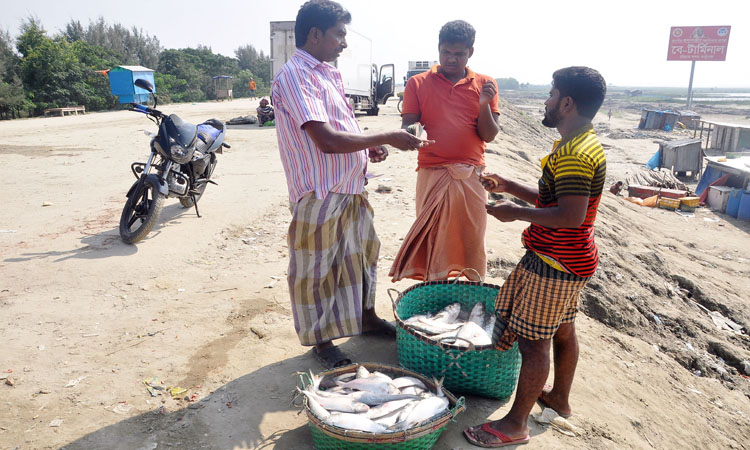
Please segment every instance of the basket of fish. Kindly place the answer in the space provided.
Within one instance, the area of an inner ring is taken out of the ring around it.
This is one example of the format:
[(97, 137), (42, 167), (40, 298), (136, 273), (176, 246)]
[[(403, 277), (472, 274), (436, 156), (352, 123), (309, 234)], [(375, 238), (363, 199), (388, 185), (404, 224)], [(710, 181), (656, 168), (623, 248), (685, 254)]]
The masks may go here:
[(450, 391), (501, 399), (510, 397), (514, 391), (520, 371), (521, 357), (516, 342), (509, 350), (501, 351), (493, 346), (492, 335), (496, 319), (494, 312), (495, 300), (500, 287), (491, 283), (453, 280), (423, 282), (409, 288), (393, 300), (395, 289), (389, 289), (398, 326), (397, 333), (398, 360), (401, 366), (429, 377), (444, 379), (443, 385)]
[(362, 363), (345, 366), (317, 374), (300, 374), (299, 391), (303, 396), (303, 405), (308, 417), (315, 447), (319, 450), (360, 449), (431, 449), (448, 423), (466, 407), (463, 397), (459, 399), (442, 387), (439, 381), (430, 381), (421, 375), (405, 369), (373, 363)]

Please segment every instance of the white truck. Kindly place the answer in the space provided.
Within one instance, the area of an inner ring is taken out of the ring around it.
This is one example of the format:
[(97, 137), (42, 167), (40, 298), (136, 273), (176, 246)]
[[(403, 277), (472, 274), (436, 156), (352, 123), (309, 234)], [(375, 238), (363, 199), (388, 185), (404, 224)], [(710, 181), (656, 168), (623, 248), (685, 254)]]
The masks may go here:
[[(394, 95), (395, 85), (394, 81), (395, 69), (393, 64), (386, 64), (378, 68), (372, 61), (372, 40), (351, 29), (347, 29), (346, 41), (348, 46), (334, 63), (341, 73), (344, 86), (345, 94), (355, 112), (364, 112), (370, 115), (377, 115), (379, 111), (378, 104), (385, 104), (388, 98)], [(295, 21), (271, 21), (270, 26), (270, 38), (271, 78), (275, 76), (296, 51), (295, 33), (294, 31)]]
[(408, 61), (408, 67), (407, 74), (404, 78), (404, 85), (406, 85), (408, 79), (415, 75), (422, 73), (431, 69), (431, 67), (438, 64), (438, 61), (421, 60), (417, 61)]

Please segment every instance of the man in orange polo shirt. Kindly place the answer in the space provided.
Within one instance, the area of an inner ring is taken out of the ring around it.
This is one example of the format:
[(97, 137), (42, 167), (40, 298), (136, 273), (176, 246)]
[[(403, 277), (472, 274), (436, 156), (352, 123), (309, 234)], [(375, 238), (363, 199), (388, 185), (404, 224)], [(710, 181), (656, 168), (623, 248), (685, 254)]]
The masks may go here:
[[(483, 279), (486, 269), (485, 236), (487, 195), (479, 179), (484, 167), (484, 153), (487, 142), (492, 142), (499, 130), (497, 85), (491, 77), (475, 73), (466, 66), (474, 50), (475, 29), (465, 21), (458, 20), (444, 24), (439, 33), (439, 64), (429, 71), (410, 78), (404, 91), (402, 113), (402, 127), (406, 128), (420, 121), (433, 144), (419, 149), (416, 206), (417, 218), (405, 238), (389, 274), (394, 282), (404, 278), (423, 280), (440, 280), (456, 275), (465, 268), (474, 268)], [(476, 274), (466, 272), (466, 276), (475, 280)]]

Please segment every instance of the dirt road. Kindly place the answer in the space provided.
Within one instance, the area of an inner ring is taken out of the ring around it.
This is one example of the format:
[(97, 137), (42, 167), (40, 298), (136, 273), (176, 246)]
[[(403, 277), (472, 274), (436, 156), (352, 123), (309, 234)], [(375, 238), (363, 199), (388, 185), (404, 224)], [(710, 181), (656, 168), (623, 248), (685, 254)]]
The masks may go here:
[[(159, 224), (146, 240), (132, 247), (119, 241), (117, 226), (125, 194), (134, 179), (128, 166), (147, 157), (148, 138), (139, 130), (154, 130), (144, 116), (124, 111), (81, 116), (0, 122), (0, 161), (4, 180), (0, 226), (0, 372), (10, 383), (0, 385), (0, 449), (312, 449), (307, 421), (290, 402), (297, 371), (322, 370), (294, 334), (286, 286), (287, 191), (273, 128), (230, 127), (227, 140), (233, 147), (220, 156), (215, 181), (199, 204), (202, 218), (168, 198)], [(597, 230), (603, 263), (584, 296), (578, 322), (582, 354), (572, 396), (575, 413), (571, 421), (585, 431), (574, 439), (532, 422), (531, 449), (712, 448), (750, 448), (750, 380), (742, 376), (741, 364), (750, 352), (747, 336), (720, 331), (699, 304), (748, 327), (750, 279), (748, 225), (702, 209), (693, 218), (636, 206), (608, 194), (603, 200)], [(412, 282), (390, 283), (386, 272), (414, 216), (415, 153), (393, 150), (387, 161), (369, 169), (382, 175), (369, 186), (382, 245), (377, 310), (384, 317), (393, 318), (385, 288), (406, 289)], [(540, 159), (555, 135), (539, 125), (538, 108), (509, 108), (502, 118), (503, 131), (489, 147), (488, 168), (535, 183)], [(499, 283), (523, 253), (519, 236), (525, 224), (490, 222), (487, 238), (490, 259), (501, 260), (487, 282)], [(440, 436), (436, 449), (473, 448), (461, 437), (462, 428), (504, 415), (511, 404), (469, 396), (467, 411)], [(608, 147), (609, 183), (621, 178), (647, 160), (657, 147), (651, 140), (602, 138)], [(223, 103), (167, 105), (162, 108), (195, 123), (213, 116), (223, 120), (253, 112), (257, 103), (242, 99)], [(342, 348), (359, 360), (397, 364), (395, 343), (351, 337)], [(394, 101), (377, 117), (360, 117), (362, 127), (374, 131), (400, 126)], [(189, 389), (177, 399), (150, 395), (142, 381), (155, 377), (167, 384)], [(613, 118), (610, 128), (633, 129), (638, 117), (625, 111)], [(375, 194), (377, 183), (393, 187), (390, 194)]]

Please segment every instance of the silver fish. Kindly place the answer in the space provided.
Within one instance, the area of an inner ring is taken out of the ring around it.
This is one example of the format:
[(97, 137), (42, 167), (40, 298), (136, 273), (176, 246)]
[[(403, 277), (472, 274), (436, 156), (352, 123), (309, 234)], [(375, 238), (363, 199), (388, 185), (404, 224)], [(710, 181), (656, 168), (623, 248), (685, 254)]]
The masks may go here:
[(371, 392), (375, 394), (389, 394), (394, 389), (398, 389), (390, 383), (376, 377), (375, 378), (370, 377), (366, 378), (360, 378), (344, 383), (339, 382), (338, 385), (347, 388)]
[(350, 413), (360, 413), (369, 411), (369, 406), (363, 403), (359, 402), (348, 396), (321, 396), (307, 390), (300, 390), (300, 392), (308, 397), (308, 399), (313, 399), (325, 409), (329, 411), (334, 411)]
[(399, 377), (392, 380), (392, 384), (401, 389), (407, 387), (412, 386), (416, 386), (426, 390), (426, 387), (423, 382), (416, 378), (407, 376)]
[(483, 302), (479, 302), (474, 305), (471, 311), (468, 321), (473, 322), (482, 327), (484, 326), (485, 306)]
[(330, 417), (330, 412), (323, 408), (313, 397), (309, 396), (307, 398), (308, 404), (312, 413), (321, 420), (325, 420), (329, 415)]
[(412, 323), (407, 326), (424, 333), (431, 335), (435, 335), (457, 330), (463, 324), (459, 323), (447, 323), (430, 319), (423, 319)]
[(421, 398), (415, 395), (401, 394), (376, 394), (366, 391), (360, 391), (350, 394), (350, 397), (358, 402), (373, 406), (380, 405), (384, 403), (399, 400), (409, 399), (411, 400), (418, 399)]
[(410, 428), (435, 416), (447, 410), (449, 405), (448, 398), (436, 396), (431, 396), (418, 402), (406, 417), (401, 421), (396, 424), (397, 429), (403, 430)]
[(456, 302), (447, 306), (430, 319), (431, 320), (437, 322), (442, 322), (447, 324), (455, 322), (459, 315), (461, 311), (461, 304)]
[(376, 433), (384, 433), (387, 429), (385, 426), (377, 423), (360, 414), (340, 413), (331, 413), (324, 421), (325, 423), (347, 429)]
[(492, 341), (483, 328), (474, 322), (466, 322), (457, 333), (457, 337), (464, 339), (478, 346), (492, 344)]
[(404, 399), (400, 400), (397, 400), (386, 402), (376, 407), (370, 408), (370, 410), (366, 413), (367, 417), (373, 420), (398, 412), (413, 400), (409, 399)]

